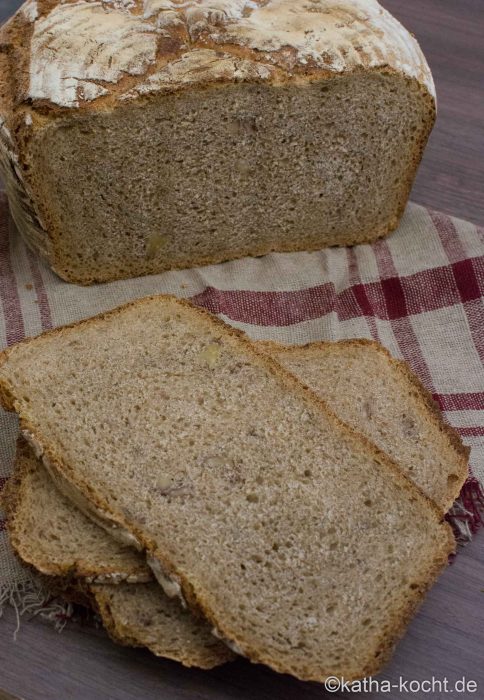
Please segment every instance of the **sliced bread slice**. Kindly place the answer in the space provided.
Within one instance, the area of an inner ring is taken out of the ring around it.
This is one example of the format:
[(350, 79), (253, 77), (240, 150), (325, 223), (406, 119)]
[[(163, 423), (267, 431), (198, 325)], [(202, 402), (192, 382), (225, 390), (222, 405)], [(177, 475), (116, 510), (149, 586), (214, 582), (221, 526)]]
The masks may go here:
[(14, 472), (6, 487), (2, 500), (6, 509), (8, 533), (12, 546), (22, 560), (44, 575), (74, 578), (81, 578), (91, 583), (146, 582), (153, 578), (144, 557), (133, 549), (116, 541), (77, 508), (56, 489), (44, 467), (36, 458), (31, 448), (22, 438), (18, 442)]
[(201, 609), (223, 638), (248, 658), (304, 679), (320, 680), (339, 674), (350, 680), (378, 671), (425, 592), (446, 563), (455, 543), (439, 512), (381, 451), (346, 426), (310, 391), (237, 332), (201, 310), (169, 297), (154, 297), (138, 301), (101, 316), (12, 347), (1, 355), (0, 384), (4, 407), (18, 411), (22, 431), (53, 475), (73, 494), (77, 494), (146, 549), (168, 593), (179, 592), (193, 609)]
[(458, 434), (444, 421), (437, 405), (406, 363), (394, 359), (386, 349), (376, 342), (360, 339), (333, 343), (327, 342), (313, 343), (306, 346), (288, 346), (262, 342), (261, 347), (323, 399), (344, 422), (367, 437), (392, 458), (412, 481), (445, 513), (457, 498), (468, 473), (468, 448), (464, 447)]
[(110, 636), (119, 643), (131, 646), (144, 646), (158, 656), (178, 661), (185, 665), (209, 669), (233, 659), (233, 653), (211, 633), (211, 628), (204, 620), (181, 608), (178, 602), (168, 598), (157, 583), (139, 583), (153, 578), (143, 556), (132, 549), (117, 542), (76, 508), (71, 502), (56, 489), (45, 469), (25, 441), (19, 439), (14, 474), (8, 483), (3, 500), (7, 511), (7, 525), (12, 546), (22, 560), (43, 574), (63, 578), (53, 582), (61, 590), (79, 589), (83, 600), (94, 604)]
[(121, 583), (117, 585), (107, 585), (95, 584), (88, 587), (89, 593), (108, 633), (115, 642), (128, 646), (145, 647), (158, 656), (181, 662), (184, 666), (210, 669), (234, 659), (234, 653), (224, 644), (215, 638), (205, 620), (180, 607), (179, 601), (168, 598), (157, 583), (137, 584)]

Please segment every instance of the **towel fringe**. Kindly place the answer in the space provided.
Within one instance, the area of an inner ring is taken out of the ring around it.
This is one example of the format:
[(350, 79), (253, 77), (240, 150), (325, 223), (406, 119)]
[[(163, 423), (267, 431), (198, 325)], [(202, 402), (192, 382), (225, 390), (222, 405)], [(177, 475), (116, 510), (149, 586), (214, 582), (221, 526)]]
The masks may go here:
[(467, 544), (472, 540), (473, 536), (484, 524), (484, 489), (476, 477), (470, 476), (465, 483), (461, 491), (460, 495), (447, 515), (446, 519), (452, 527), (457, 541), (459, 545), (463, 545)]
[(16, 626), (13, 636), (15, 642), (21, 626), (21, 618), (26, 615), (30, 619), (37, 616), (50, 622), (58, 632), (62, 631), (66, 624), (73, 616), (73, 608), (72, 604), (55, 597), (49, 589), (38, 580), (32, 577), (26, 581), (13, 584), (0, 584), (0, 618), (7, 603), (13, 608), (16, 616)]

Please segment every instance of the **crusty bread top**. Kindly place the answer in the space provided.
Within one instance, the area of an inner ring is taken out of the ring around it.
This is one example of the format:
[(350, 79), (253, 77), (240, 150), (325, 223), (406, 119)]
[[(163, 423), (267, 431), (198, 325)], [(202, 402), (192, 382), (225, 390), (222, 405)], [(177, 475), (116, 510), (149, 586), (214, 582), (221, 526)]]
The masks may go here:
[(286, 346), (266, 341), (260, 346), (320, 396), (343, 421), (366, 436), (393, 459), (410, 479), (445, 513), (457, 498), (468, 473), (469, 448), (464, 446), (457, 432), (444, 421), (442, 414), (429, 393), (405, 362), (397, 360), (379, 343), (363, 339), (353, 339), (336, 342), (317, 342), (302, 346)]
[(281, 81), (338, 74), (359, 69), (386, 69), (416, 79), (434, 94), (431, 72), (415, 39), (398, 21), (374, 0), (313, 0), (304, 3), (291, 0), (160, 0), (82, 0), (78, 1), (28, 0), (12, 19), (4, 33), (4, 42), (17, 49), (27, 61), (28, 79), (18, 85), (18, 98), (64, 108), (81, 107), (111, 95), (128, 99), (153, 91), (179, 89), (185, 85), (240, 81)]
[(186, 303), (165, 296), (141, 300), (104, 315), (8, 349), (1, 355), (0, 386), (5, 406), (19, 412), (21, 426), (50, 470), (59, 472), (116, 523), (136, 536), (160, 568), (161, 580), (171, 579), (193, 609), (201, 609), (220, 635), (253, 660), (306, 679), (321, 680), (335, 672), (350, 679), (369, 674), (381, 666), (421, 598), (453, 550), (453, 537), (434, 504), (423, 496), (386, 456), (341, 423), (312, 393), (236, 331)]

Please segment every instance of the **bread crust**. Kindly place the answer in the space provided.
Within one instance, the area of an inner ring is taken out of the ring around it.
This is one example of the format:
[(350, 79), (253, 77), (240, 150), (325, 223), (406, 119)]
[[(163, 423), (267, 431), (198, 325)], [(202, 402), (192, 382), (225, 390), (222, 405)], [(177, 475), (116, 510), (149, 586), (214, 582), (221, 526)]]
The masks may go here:
[[(395, 483), (400, 485), (440, 527), (442, 534), (441, 547), (409, 595), (408, 602), (403, 603), (401, 609), (395, 611), (391, 628), (383, 630), (377, 649), (368, 649), (368, 662), (364, 668), (343, 668), (340, 673), (349, 681), (377, 672), (388, 658), (396, 640), (402, 635), (411, 616), (422, 600), (425, 593), (445, 566), (449, 556), (455, 549), (455, 542), (450, 526), (442, 521), (442, 515), (436, 505), (421, 493), (390, 459), (370, 442), (347, 426), (311, 391), (301, 385), (295, 377), (281, 367), (260, 348), (255, 347), (241, 331), (228, 327), (220, 320), (205, 310), (194, 307), (188, 302), (171, 296), (161, 295), (148, 297), (127, 304), (93, 318), (50, 331), (43, 336), (51, 338), (85, 326), (100, 323), (107, 318), (114, 318), (125, 309), (152, 302), (157, 299), (175, 302), (208, 321), (236, 345), (243, 348), (256, 365), (261, 366), (280, 381), (288, 390), (301, 397), (308, 407), (328, 415), (333, 423), (358, 442), (362, 450), (374, 459)], [(143, 531), (124, 514), (111, 508), (93, 487), (78, 476), (53, 445), (43, 440), (22, 409), (21, 403), (15, 398), (13, 389), (2, 375), (1, 368), (18, 346), (14, 346), (0, 353), (0, 401), (6, 410), (14, 410), (19, 414), (21, 431), (34, 441), (41, 454), (38, 455), (50, 469), (56, 470), (97, 507), (111, 515), (113, 522), (132, 533), (142, 544), (149, 555), (159, 560), (164, 571), (180, 583), (183, 596), (191, 609), (202, 613), (224, 638), (237, 645), (250, 660), (263, 663), (280, 672), (290, 672), (304, 680), (324, 681), (327, 676), (334, 673), (334, 669), (313, 668), (307, 675), (281, 664), (277, 659), (265, 655), (247, 645), (245, 641), (238, 638), (235, 630), (226, 628), (214, 615), (202, 589), (196, 591), (190, 581), (178, 571), (166, 552), (160, 552)], [(25, 340), (20, 345), (42, 342), (42, 338)]]
[[(25, 3), (6, 25), (5, 33), (10, 35), (17, 62), (22, 59), (24, 67), (17, 77), (16, 100), (27, 98), (46, 111), (72, 107), (79, 109), (110, 105), (109, 98), (130, 99), (159, 90), (177, 90), (187, 85), (243, 80), (277, 82), (318, 79), (322, 76), (341, 75), (360, 70), (387, 69), (416, 80), (434, 96), (434, 86), (430, 70), (415, 38), (375, 0), (316, 0), (312, 7), (286, 0), (191, 0), (181, 4), (167, 0), (134, 1), (132, 7), (118, 7), (102, 0), (81, 0), (75, 3), (64, 3), (59, 0), (39, 0), (33, 12), (32, 3)], [(46, 65), (56, 68), (46, 75)]]
[[(22, 526), (21, 518), (22, 502), (26, 476), (37, 468), (32, 463), (31, 449), (23, 438), (19, 436), (15, 469), (4, 490), (2, 503), (7, 514), (7, 528), (11, 544), (20, 559), (31, 568), (34, 573), (41, 576), (52, 595), (59, 595), (68, 601), (90, 608), (98, 613), (109, 635), (115, 642), (124, 646), (144, 647), (142, 626), (137, 637), (137, 628), (125, 625), (119, 617), (110, 610), (110, 595), (116, 595), (117, 586), (127, 585), (133, 590), (143, 595), (144, 588), (153, 578), (144, 564), (139, 565), (139, 570), (121, 571), (109, 566), (99, 564), (94, 567), (81, 559), (77, 559), (74, 565), (61, 565), (51, 560), (42, 558), (34, 552), (26, 549), (24, 539), (18, 531)], [(161, 644), (147, 635), (147, 647), (156, 655), (179, 662), (188, 667), (195, 667), (207, 670), (216, 667), (233, 659), (233, 653), (222, 644), (214, 640), (213, 645), (201, 643), (196, 650), (184, 649), (181, 641), (179, 648), (170, 651), (170, 645), (165, 646), (162, 639)], [(165, 595), (160, 590), (160, 599)]]
[[(151, 640), (143, 639), (142, 634), (138, 636), (135, 629), (131, 628), (122, 622), (111, 609), (109, 592), (113, 587), (108, 584), (91, 584), (82, 579), (67, 580), (61, 577), (49, 577), (48, 586), (53, 595), (61, 597), (68, 602), (81, 606), (98, 615), (108, 635), (113, 642), (124, 647), (139, 648), (145, 648), (158, 657), (167, 659), (180, 663), (187, 668), (199, 668), (203, 670), (210, 670), (234, 660), (234, 654), (221, 643), (214, 641), (213, 648), (209, 645), (201, 646), (196, 652), (180, 647), (176, 652), (170, 651), (164, 646), (160, 646)], [(148, 584), (128, 584), (134, 588), (141, 589)]]
[[(249, 256), (257, 257), (276, 252), (285, 253), (320, 250), (323, 244), (306, 237), (302, 231), (290, 241), (273, 244), (251, 245), (238, 251), (221, 252), (173, 261), (145, 260), (136, 259), (123, 261), (123, 265), (115, 264), (102, 266), (100, 273), (87, 269), (80, 273), (71, 269), (68, 260), (63, 251), (62, 231), (49, 209), (48, 198), (39, 192), (34, 180), (35, 170), (31, 161), (30, 144), (36, 135), (55, 121), (76, 120), (82, 118), (84, 112), (80, 108), (67, 114), (65, 109), (53, 108), (45, 114), (22, 104), (11, 110), (3, 103), (0, 94), (0, 165), (6, 184), (13, 218), (27, 245), (45, 259), (60, 278), (66, 281), (84, 286), (136, 276), (154, 274), (169, 270), (216, 264)], [(325, 247), (340, 245), (352, 246), (373, 243), (396, 230), (402, 218), (423, 154), (436, 119), (435, 98), (413, 78), (404, 77), (390, 68), (369, 68), (365, 73), (372, 73), (398, 76), (402, 81), (402, 89), (421, 91), (428, 117), (420, 139), (414, 144), (408, 171), (402, 174), (397, 208), (391, 219), (372, 228), (347, 232), (343, 241), (335, 235), (325, 234)], [(351, 71), (338, 75), (323, 71), (311, 77), (310, 82), (324, 82), (342, 79), (350, 75)], [(197, 86), (207, 91), (222, 89), (226, 82), (217, 81)], [(161, 99), (159, 92), (138, 98), (137, 104)], [(123, 104), (114, 103), (103, 107), (100, 111), (109, 111)], [(2, 77), (2, 64), (0, 60), (0, 81)], [(189, 85), (178, 89), (190, 89)]]
[(470, 448), (463, 444), (459, 434), (450, 424), (445, 421), (439, 406), (430, 393), (405, 361), (394, 358), (385, 346), (373, 340), (361, 338), (333, 341), (319, 341), (311, 342), (301, 346), (293, 345), (285, 345), (272, 341), (261, 341), (257, 343), (265, 352), (276, 354), (280, 353), (289, 354), (296, 354), (302, 352), (317, 353), (321, 350), (335, 350), (339, 347), (365, 347), (370, 348), (384, 356), (389, 363), (402, 378), (402, 380), (413, 388), (413, 395), (427, 414), (429, 419), (441, 434), (443, 439), (450, 444), (456, 455), (455, 470), (456, 480), (449, 486), (445, 501), (436, 504), (442, 514), (447, 513), (459, 495), (469, 473), (469, 464)]

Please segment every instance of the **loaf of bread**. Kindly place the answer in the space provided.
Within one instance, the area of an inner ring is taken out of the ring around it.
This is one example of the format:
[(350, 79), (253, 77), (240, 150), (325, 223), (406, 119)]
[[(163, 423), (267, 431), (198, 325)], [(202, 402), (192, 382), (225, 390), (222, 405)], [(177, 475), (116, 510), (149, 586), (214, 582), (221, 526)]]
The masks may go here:
[(0, 32), (0, 102), (1, 160), (15, 222), (29, 244), (43, 255), (62, 278), (84, 284), (221, 261), (242, 256), (370, 242), (396, 228), (402, 214), (414, 176), (435, 117), (434, 88), (431, 73), (414, 37), (374, 0), (130, 0), (28, 1)]
[(350, 680), (378, 671), (418, 604), (455, 547), (452, 534), (435, 505), (416, 488), (382, 452), (340, 422), (317, 397), (240, 334), (203, 311), (167, 296), (141, 300), (89, 321), (55, 331), (5, 350), (0, 359), (0, 393), (5, 407), (19, 413), (21, 431), (70, 498), (82, 498), (120, 536), (147, 551), (152, 569), (168, 595), (180, 595), (194, 611), (200, 611), (237, 653), (303, 679), (320, 680), (339, 674)]

